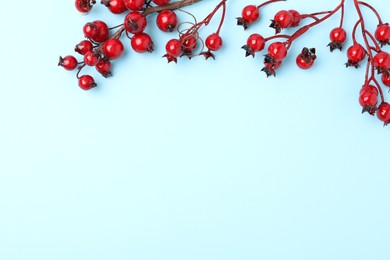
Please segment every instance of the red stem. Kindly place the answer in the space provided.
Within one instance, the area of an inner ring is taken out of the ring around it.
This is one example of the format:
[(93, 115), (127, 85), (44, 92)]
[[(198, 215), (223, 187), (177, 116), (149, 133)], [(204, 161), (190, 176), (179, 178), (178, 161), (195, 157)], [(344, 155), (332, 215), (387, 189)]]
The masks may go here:
[(379, 24), (382, 24), (382, 21), (380, 16), (376, 9), (370, 5), (364, 2), (358, 1), (360, 2), (356, 2), (359, 4), (367, 7), (372, 10), (375, 15), (377, 16)]

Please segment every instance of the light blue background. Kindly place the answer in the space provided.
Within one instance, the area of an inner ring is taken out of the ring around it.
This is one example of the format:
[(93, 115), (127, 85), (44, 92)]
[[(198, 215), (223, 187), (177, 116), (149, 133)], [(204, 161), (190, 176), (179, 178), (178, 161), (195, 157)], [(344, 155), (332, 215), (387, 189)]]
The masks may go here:
[[(357, 98), (364, 76), (364, 69), (344, 69), (345, 53), (328, 53), (328, 31), (338, 24), (338, 17), (334, 17), (296, 42), (289, 57), (278, 72), (278, 77), (266, 79), (261, 70), (261, 57), (245, 59), (241, 47), (250, 33), (257, 32), (270, 36), (269, 20), (277, 10), (294, 8), (302, 12), (327, 10), (338, 4), (337, 0), (325, 1), (293, 0), (267, 7), (262, 11), (263, 19), (246, 32), (235, 26), (235, 19), (243, 6), (257, 1), (230, 0), (227, 21), (222, 33), (225, 43), (215, 61), (205, 61), (201, 58), (179, 61), (178, 65), (168, 64), (161, 57), (164, 53), (164, 42), (170, 37), (153, 29), (149, 31), (155, 37), (156, 53), (149, 55), (134, 54), (127, 45), (126, 57), (114, 64), (114, 77), (108, 80), (97, 78), (99, 88), (89, 92), (79, 90), (73, 74), (56, 67), (58, 56), (73, 53), (73, 46), (82, 39), (81, 27), (87, 21), (112, 17), (101, 7), (89, 16), (79, 16), (74, 10), (73, 1), (42, 1), (2, 2), (0, 17), (2, 28), (1, 52), (0, 137), (0, 260), (98, 260), (102, 259), (167, 260), (235, 260), (264, 259), (269, 260), (390, 259), (390, 176), (389, 163), (390, 127), (384, 128), (376, 118), (361, 114)], [(311, 71), (301, 71), (294, 64), (294, 56), (304, 46), (317, 48), (319, 58)], [(200, 17), (205, 15), (214, 1), (207, 1), (189, 9)], [(389, 22), (388, 1), (372, 0), (374, 4)], [(356, 19), (355, 13), (348, 11), (346, 22), (349, 30)], [(370, 28), (375, 28), (374, 16), (367, 15)], [(353, 10), (351, 0), (347, 0), (349, 10)]]

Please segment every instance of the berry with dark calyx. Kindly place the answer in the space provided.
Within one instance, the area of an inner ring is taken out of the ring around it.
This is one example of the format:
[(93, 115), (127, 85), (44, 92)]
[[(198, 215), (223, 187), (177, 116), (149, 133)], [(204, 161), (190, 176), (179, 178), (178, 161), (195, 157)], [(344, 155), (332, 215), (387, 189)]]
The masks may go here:
[(222, 47), (223, 43), (223, 41), (219, 34), (215, 33), (213, 33), (207, 37), (205, 42), (208, 49), (208, 51), (200, 53), (202, 55), (207, 59), (211, 58), (215, 59), (215, 55), (210, 51), (217, 51)]
[(141, 33), (134, 35), (131, 40), (131, 45), (134, 51), (141, 53), (149, 52), (150, 53), (154, 51), (154, 46), (153, 42), (151, 38), (148, 34), (144, 33)]
[(295, 27), (299, 26), (300, 23), (302, 18), (301, 17), (300, 13), (298, 11), (294, 10), (289, 10), (289, 11), (291, 15), (293, 20), (291, 26), (291, 27)]
[(108, 26), (102, 21), (98, 20), (96, 21), (90, 22), (84, 25), (83, 30), (85, 37), (92, 40), (96, 42), (102, 42), (106, 40), (108, 38), (109, 34)]
[(272, 58), (268, 55), (265, 55), (264, 62), (264, 66), (261, 71), (265, 72), (267, 77), (267, 78), (272, 75), (275, 77), (276, 75), (276, 70), (282, 65), (282, 61), (277, 61)]
[(120, 14), (126, 11), (127, 9), (125, 5), (123, 0), (101, 0), (101, 4), (105, 5), (113, 14)]
[(95, 66), (98, 62), (100, 58), (100, 55), (92, 51), (87, 52), (84, 56), (84, 63), (89, 66)]
[(383, 84), (388, 87), (390, 87), (390, 74), (386, 73), (382, 73), (381, 79)]
[(291, 13), (289, 11), (285, 10), (282, 10), (275, 14), (273, 21), (272, 19), (271, 22), (272, 20), (270, 27), (274, 29), (275, 29), (275, 34), (277, 34), (281, 32), (281, 30), (290, 27), (293, 23), (293, 17)]
[(118, 58), (122, 55), (124, 51), (124, 47), (122, 43), (119, 39), (113, 38), (112, 38), (105, 41), (102, 46), (102, 52), (107, 59), (113, 60)]
[(298, 55), (296, 59), (296, 63), (300, 69), (308, 69), (312, 67), (316, 58), (315, 49), (316, 48), (309, 48), (311, 49), (304, 47), (301, 53), (301, 54)]
[(95, 65), (96, 70), (101, 74), (102, 74), (102, 76), (106, 78), (112, 76), (111, 69), (111, 64), (110, 60), (102, 58), (102, 59), (98, 60), (100, 61)]
[(338, 49), (341, 51), (343, 46), (342, 44), (345, 42), (347, 36), (346, 32), (343, 28), (339, 27), (337, 28), (335, 28), (330, 32), (329, 37), (331, 41), (328, 45), (330, 48), (331, 53), (333, 50)]
[(288, 51), (286, 46), (285, 43), (279, 42), (273, 42), (268, 48), (268, 55), (273, 59), (277, 61), (280, 61), (284, 59), (287, 55), (287, 53)]
[(154, 3), (159, 6), (165, 6), (169, 4), (170, 2), (170, 0), (153, 0)]
[(173, 60), (176, 64), (177, 62), (177, 58), (181, 56), (183, 54), (183, 50), (182, 43), (180, 40), (176, 39), (172, 39), (168, 41), (166, 45), (166, 50), (167, 54), (166, 54), (162, 57), (166, 57), (168, 59), (168, 63), (172, 62)]
[(69, 70), (69, 71), (73, 70), (77, 67), (78, 63), (76, 58), (74, 56), (70, 55), (63, 57), (60, 56), (58, 64), (58, 66), (62, 66), (65, 70)]
[(135, 34), (143, 32), (146, 27), (147, 23), (147, 19), (146, 19), (145, 15), (140, 12), (136, 11), (132, 11), (126, 15), (124, 22), (125, 29), (129, 32), (133, 34)]
[(375, 68), (378, 72), (379, 74), (384, 72), (388, 74), (390, 73), (390, 54), (384, 51), (381, 51), (375, 55), (372, 61), (372, 63)]
[(132, 11), (140, 11), (144, 5), (145, 4), (145, 0), (124, 0), (124, 5), (125, 3), (126, 8)]
[(180, 36), (180, 40), (183, 48), (183, 55), (185, 55), (189, 57), (190, 58), (192, 57), (192, 53), (197, 47), (197, 38), (195, 35), (191, 34), (184, 34)]
[(388, 23), (384, 23), (386, 24), (379, 24), (375, 32), (375, 37), (383, 47), (385, 45), (390, 45), (390, 27)]
[(176, 13), (170, 10), (164, 10), (157, 15), (156, 22), (159, 29), (164, 32), (171, 32), (177, 27), (178, 21), (176, 14)]
[(260, 14), (259, 11), (258, 7), (254, 5), (247, 5), (249, 6), (245, 6), (242, 11), (241, 17), (237, 18), (237, 25), (243, 26), (245, 31), (248, 28), (249, 24), (250, 24), (258, 20)]
[(384, 122), (384, 126), (388, 125), (390, 122), (390, 104), (386, 102), (382, 102), (379, 106), (376, 113), (378, 118), (378, 119)]
[(254, 58), (255, 57), (255, 53), (263, 50), (265, 46), (265, 40), (261, 35), (257, 34), (253, 34), (249, 36), (247, 40), (247, 44), (241, 47), (246, 51), (246, 57), (250, 56), (251, 54)]
[(93, 45), (90, 41), (86, 40), (81, 41), (79, 44), (78, 43), (75, 47), (75, 51), (82, 55), (83, 55), (88, 52), (93, 50)]
[(359, 98), (359, 102), (360, 104), (363, 108), (362, 113), (367, 112), (371, 115), (374, 115), (377, 109), (378, 97), (378, 91), (376, 87), (372, 85), (367, 85), (363, 86), (360, 92)]
[(366, 51), (360, 44), (356, 43), (350, 47), (349, 48), (347, 51), (348, 62), (345, 64), (347, 68), (351, 66), (357, 68), (359, 67), (359, 62), (361, 62), (366, 56)]
[(84, 90), (89, 90), (97, 86), (93, 77), (89, 75), (81, 75), (83, 76), (79, 77), (78, 82), (79, 87)]
[(75, 6), (78, 11), (83, 14), (87, 14), (92, 8), (95, 3), (96, 3), (95, 0), (76, 0), (75, 2)]
[(83, 32), (85, 37), (89, 39), (90, 39), (96, 35), (98, 30), (97, 26), (93, 22), (90, 22), (86, 23), (83, 27)]

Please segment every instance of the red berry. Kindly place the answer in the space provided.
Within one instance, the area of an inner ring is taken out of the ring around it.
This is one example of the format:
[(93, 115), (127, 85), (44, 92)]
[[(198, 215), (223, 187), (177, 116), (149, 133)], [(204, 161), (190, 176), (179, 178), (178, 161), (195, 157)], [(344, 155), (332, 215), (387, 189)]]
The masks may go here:
[(386, 73), (382, 73), (381, 79), (384, 85), (390, 87), (390, 74)]
[(83, 32), (85, 37), (90, 39), (96, 35), (97, 34), (97, 30), (98, 30), (96, 25), (92, 22), (89, 22), (85, 24), (83, 28)]
[(144, 14), (141, 13), (137, 11), (133, 11), (126, 15), (124, 22), (125, 29), (129, 32), (135, 34), (143, 32), (147, 24), (147, 20)]
[(209, 50), (213, 51), (217, 51), (222, 47), (223, 41), (221, 37), (216, 33), (214, 33), (210, 35), (206, 38), (206, 46)]
[(131, 45), (134, 51), (139, 52), (137, 53), (153, 52), (154, 48), (154, 46), (153, 42), (151, 38), (148, 34), (144, 33), (140, 33), (133, 36), (131, 40)]
[(78, 11), (83, 14), (87, 14), (92, 8), (93, 4), (93, 1), (87, 0), (76, 0), (75, 2), (75, 6)]
[(183, 52), (182, 45), (181, 41), (177, 39), (172, 39), (167, 42), (166, 47), (167, 54), (172, 57), (176, 58), (182, 55)]
[(298, 66), (300, 68), (304, 70), (311, 68), (314, 63), (314, 60), (310, 60), (309, 62), (304, 59), (301, 54), (299, 54), (296, 59), (296, 63)]
[(59, 59), (59, 61), (58, 66), (62, 66), (65, 69), (70, 71), (75, 69), (76, 68), (78, 64), (77, 59), (73, 56), (69, 55), (62, 58), (61, 56)]
[(384, 24), (379, 24), (375, 32), (375, 38), (383, 45), (390, 44), (390, 27), (388, 23)]
[(377, 116), (379, 119), (379, 120), (383, 121), (385, 125), (389, 124), (390, 122), (390, 104), (386, 102), (382, 102), (378, 108), (377, 111)]
[(337, 28), (335, 28), (330, 32), (329, 37), (332, 42), (339, 43), (343, 43), (346, 39), (347, 35), (345, 30), (343, 28), (339, 27)]
[(75, 51), (82, 55), (83, 55), (89, 51), (91, 51), (93, 50), (93, 46), (91, 42), (87, 40), (84, 40), (82, 41), (78, 44), (75, 46)]
[(180, 41), (181, 41), (184, 52), (189, 53), (196, 49), (197, 45), (197, 39), (194, 35), (190, 34), (184, 34), (180, 36)]
[(292, 27), (296, 27), (300, 24), (301, 20), (301, 16), (300, 13), (295, 10), (289, 10), (289, 11), (291, 15), (293, 20), (291, 25)]
[(367, 91), (373, 93), (374, 95), (378, 95), (378, 93), (379, 93), (377, 88), (372, 85), (368, 85), (366, 84), (365, 86), (364, 84), (360, 90), (359, 94), (360, 96), (363, 92)]
[(89, 75), (82, 75), (78, 80), (79, 87), (84, 90), (89, 90), (97, 86), (93, 78)]
[(359, 98), (359, 102), (360, 104), (363, 108), (363, 112), (367, 112), (373, 116), (376, 110), (376, 106), (378, 102), (378, 91), (372, 89), (376, 89), (374, 86), (370, 85), (362, 88)]
[(373, 65), (380, 73), (386, 71), (390, 69), (390, 54), (384, 51), (381, 51), (374, 56), (372, 63)]
[(279, 61), (283, 60), (287, 55), (287, 49), (284, 43), (280, 42), (275, 42), (271, 44), (268, 49), (268, 53), (274, 60)]
[(102, 51), (103, 53), (107, 58), (111, 60), (119, 58), (123, 53), (124, 51), (124, 47), (122, 43), (119, 39), (113, 38), (111, 39), (109, 39), (103, 43), (102, 47)]
[(176, 15), (175, 12), (174, 12), (170, 10), (165, 10), (161, 12), (160, 12), (157, 17), (156, 20), (157, 25), (160, 30), (166, 32), (168, 31), (171, 32), (175, 29), (178, 23), (178, 20)]
[(285, 10), (280, 10), (274, 17), (274, 21), (282, 28), (287, 28), (291, 26), (293, 22), (293, 18), (291, 13), (289, 11)]
[(356, 43), (350, 47), (347, 52), (348, 61), (346, 65), (349, 66), (353, 66), (357, 68), (358, 67), (358, 63), (364, 59), (366, 55), (366, 52), (364, 48), (359, 44)]
[(98, 21), (93, 21), (91, 24), (91, 22), (84, 25), (83, 30), (85, 37), (91, 39), (96, 42), (102, 42), (106, 40), (108, 38), (109, 34), (108, 26), (102, 21), (96, 20)]
[(145, 3), (145, 0), (124, 0), (124, 3), (126, 7), (130, 10), (135, 11), (140, 11)]
[(245, 6), (242, 11), (242, 18), (245, 19), (248, 23), (252, 23), (258, 20), (259, 16), (259, 11), (257, 7), (258, 6), (252, 5), (247, 5), (249, 6)]
[(257, 34), (253, 34), (249, 36), (247, 40), (247, 46), (251, 48), (253, 52), (258, 52), (263, 50), (265, 46), (265, 40), (261, 35)]
[(98, 62), (100, 58), (99, 55), (98, 55), (92, 51), (87, 52), (84, 56), (84, 63), (89, 66), (95, 66)]
[(153, 0), (153, 2), (157, 5), (161, 6), (165, 6), (169, 4), (170, 2), (170, 0)]
[(101, 73), (104, 77), (108, 77), (112, 75), (111, 70), (111, 62), (109, 60), (105, 59), (100, 59), (98, 63), (97, 63), (95, 67), (98, 72)]
[(123, 0), (102, 0), (101, 3), (107, 7), (108, 7), (111, 12), (115, 14), (120, 14), (126, 11), (127, 9), (125, 5)]

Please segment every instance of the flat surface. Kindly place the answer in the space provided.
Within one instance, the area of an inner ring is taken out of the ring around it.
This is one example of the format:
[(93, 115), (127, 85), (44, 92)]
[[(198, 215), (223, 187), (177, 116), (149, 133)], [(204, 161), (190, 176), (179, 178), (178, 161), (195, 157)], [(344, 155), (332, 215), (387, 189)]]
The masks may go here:
[[(114, 77), (108, 80), (97, 78), (99, 88), (85, 93), (78, 88), (73, 72), (67, 72), (56, 66), (58, 56), (72, 54), (74, 45), (83, 39), (81, 28), (88, 20), (113, 18), (103, 7), (88, 16), (80, 16), (74, 10), (73, 1), (44, 1), (25, 1), (16, 8), (13, 1), (3, 3), (0, 12), (2, 27), (1, 53), (0, 138), (0, 260), (98, 260), (102, 259), (167, 260), (235, 260), (264, 259), (269, 260), (390, 259), (390, 179), (389, 160), (390, 128), (384, 128), (376, 118), (361, 114), (357, 96), (364, 79), (364, 69), (344, 69), (345, 52), (330, 54), (327, 48), (329, 31), (338, 24), (338, 16), (327, 21), (296, 42), (276, 78), (267, 79), (260, 70), (262, 66), (261, 57), (245, 58), (241, 47), (250, 33), (259, 32), (270, 36), (269, 20), (277, 10), (293, 8), (306, 13), (329, 9), (337, 5), (337, 0), (323, 1), (293, 0), (264, 8), (261, 21), (246, 32), (236, 26), (234, 18), (240, 15), (241, 7), (254, 1), (230, 1), (226, 24), (222, 31), (225, 44), (214, 62), (198, 58), (190, 61), (183, 59), (177, 64), (168, 64), (161, 58), (166, 40), (172, 37), (149, 28), (156, 44), (156, 53), (149, 55), (134, 54), (126, 41), (126, 56), (114, 64)], [(302, 71), (295, 66), (294, 57), (304, 46), (317, 48), (319, 58), (311, 71)], [(215, 1), (207, 1), (189, 9), (199, 18), (206, 15)], [(347, 0), (346, 25), (349, 32), (356, 19), (351, 0)], [(385, 21), (390, 21), (387, 1), (369, 1), (382, 13)], [(375, 28), (375, 17), (365, 12), (370, 28)], [(120, 16), (108, 24), (112, 26), (120, 22)], [(214, 31), (214, 23), (204, 33)]]

